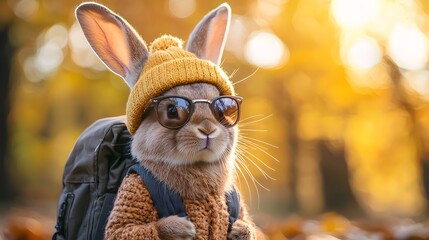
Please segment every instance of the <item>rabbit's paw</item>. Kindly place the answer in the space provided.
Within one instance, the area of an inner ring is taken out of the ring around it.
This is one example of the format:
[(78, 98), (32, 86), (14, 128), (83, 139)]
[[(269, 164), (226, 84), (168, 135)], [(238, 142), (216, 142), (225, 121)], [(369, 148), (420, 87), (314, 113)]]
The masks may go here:
[(247, 240), (254, 239), (255, 232), (253, 226), (241, 220), (237, 220), (232, 226), (231, 232), (228, 235), (228, 240)]
[(163, 240), (171, 240), (175, 239), (182, 240), (191, 240), (195, 236), (196, 232), (194, 224), (185, 217), (169, 216), (161, 219), (157, 222), (158, 232), (159, 237)]

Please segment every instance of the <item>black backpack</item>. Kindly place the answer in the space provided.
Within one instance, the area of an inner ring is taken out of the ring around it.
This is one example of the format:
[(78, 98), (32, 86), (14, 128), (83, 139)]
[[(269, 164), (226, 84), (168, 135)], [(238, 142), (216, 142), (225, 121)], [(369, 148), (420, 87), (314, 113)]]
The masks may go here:
[[(160, 218), (172, 215), (186, 216), (182, 199), (172, 191), (158, 191), (163, 183), (156, 180), (149, 171), (139, 165), (132, 157), (130, 151), (131, 136), (125, 125), (125, 116), (106, 118), (97, 121), (85, 130), (78, 139), (65, 165), (63, 176), (63, 186), (58, 205), (58, 216), (53, 239), (74, 239), (104, 239), (104, 232), (108, 217), (112, 209), (117, 192), (124, 177), (130, 172), (138, 173), (146, 185), (151, 196)], [(240, 208), (238, 192), (234, 189), (231, 193), (226, 194), (229, 215), (229, 223), (228, 232), (232, 225), (238, 217)]]

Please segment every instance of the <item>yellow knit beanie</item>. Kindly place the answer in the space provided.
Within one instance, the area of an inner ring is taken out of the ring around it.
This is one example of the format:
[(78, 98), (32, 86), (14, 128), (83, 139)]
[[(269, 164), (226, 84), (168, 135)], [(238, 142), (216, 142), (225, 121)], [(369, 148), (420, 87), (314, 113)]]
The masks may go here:
[(150, 103), (150, 99), (158, 96), (176, 86), (194, 83), (209, 83), (215, 85), (219, 90), (221, 95), (235, 95), (233, 86), (225, 73), (219, 66), (209, 61), (197, 58), (194, 54), (187, 51), (182, 48), (182, 41), (176, 37), (165, 35), (153, 41), (149, 48), (150, 55), (135, 85), (131, 91), (127, 104), (126, 112), (127, 118), (127, 127), (131, 134), (135, 133), (142, 120), (142, 115)]

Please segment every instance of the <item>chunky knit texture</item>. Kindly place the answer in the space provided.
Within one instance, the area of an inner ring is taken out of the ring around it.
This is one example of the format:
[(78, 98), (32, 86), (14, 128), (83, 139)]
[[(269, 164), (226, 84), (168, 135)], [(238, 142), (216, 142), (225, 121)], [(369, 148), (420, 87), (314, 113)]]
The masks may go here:
[(217, 86), (222, 95), (235, 95), (233, 86), (225, 73), (218, 65), (214, 64), (209, 61), (197, 58), (194, 54), (187, 51), (182, 48), (182, 40), (168, 35), (164, 35), (153, 42), (150, 47), (150, 56), (145, 65), (135, 85), (131, 91), (127, 104), (126, 114), (127, 116), (127, 126), (131, 134), (134, 134), (140, 124), (143, 113), (150, 104), (150, 99), (158, 96), (176, 86), (200, 82), (205, 83), (209, 83)]
[[(117, 198), (106, 228), (106, 239), (159, 239), (156, 223), (159, 219), (148, 190), (141, 179), (137, 174), (131, 174), (125, 178), (118, 193)], [(184, 199), (184, 204), (188, 218), (195, 226), (196, 230), (196, 235), (194, 239), (202, 240), (213, 239), (226, 239), (228, 227), (228, 212), (224, 194), (211, 193), (204, 198), (198, 199)], [(240, 217), (242, 221), (248, 221), (246, 211), (241, 210)]]
[(108, 239), (159, 239), (156, 224), (158, 218), (157, 213), (152, 201), (149, 193), (138, 175), (133, 174), (126, 178), (123, 182), (117, 196), (112, 213), (115, 213), (110, 215), (108, 223), (106, 227), (105, 238)]

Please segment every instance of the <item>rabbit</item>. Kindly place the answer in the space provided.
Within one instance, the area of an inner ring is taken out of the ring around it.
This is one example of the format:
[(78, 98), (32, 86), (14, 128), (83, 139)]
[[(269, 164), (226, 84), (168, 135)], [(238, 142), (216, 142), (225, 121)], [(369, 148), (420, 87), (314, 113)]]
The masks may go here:
[[(127, 126), (133, 136), (131, 144), (131, 154), (160, 181), (164, 183), (180, 195), (186, 208), (187, 217), (171, 216), (159, 219), (148, 191), (138, 174), (130, 174), (125, 177), (120, 188), (107, 224), (105, 235), (106, 239), (256, 239), (256, 227), (249, 216), (245, 203), (240, 199), (240, 214), (228, 233), (228, 213), (224, 194), (233, 188), (235, 172), (234, 165), (239, 128), (235, 125), (240, 117), (227, 111), (218, 112), (210, 101), (219, 103), (220, 96), (230, 95), (222, 104), (229, 101), (237, 107), (241, 100), (235, 93), (232, 84), (219, 66), (229, 26), (231, 11), (229, 5), (225, 3), (210, 12), (200, 21), (191, 34), (184, 50), (181, 39), (167, 35), (157, 39), (148, 47), (132, 26), (119, 16), (101, 4), (89, 2), (77, 6), (76, 17), (91, 47), (104, 64), (114, 73), (123, 78), (131, 90), (127, 106)], [(193, 107), (183, 122), (183, 109), (166, 106), (163, 112), (159, 112), (163, 97), (170, 100), (167, 96), (181, 96)]]

